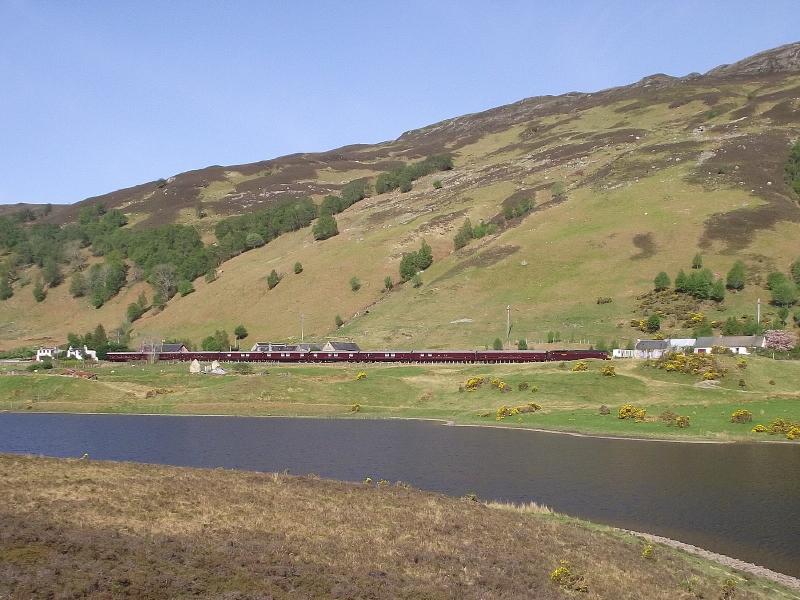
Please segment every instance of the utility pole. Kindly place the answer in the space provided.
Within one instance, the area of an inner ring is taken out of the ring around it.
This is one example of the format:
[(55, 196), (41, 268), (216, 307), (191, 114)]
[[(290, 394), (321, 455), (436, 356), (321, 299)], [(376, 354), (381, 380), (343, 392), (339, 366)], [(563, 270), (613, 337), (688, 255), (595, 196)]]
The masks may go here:
[(760, 298), (758, 298), (757, 303), (757, 311), (756, 315), (757, 319), (757, 325), (761, 326), (760, 325), (761, 315), (761, 302)]
[(300, 316), (301, 336), (301, 344), (304, 340), (304, 314), (300, 312)]
[(507, 347), (510, 347), (510, 332), (511, 328), (510, 315), (510, 305), (507, 305), (507, 328), (506, 343)]

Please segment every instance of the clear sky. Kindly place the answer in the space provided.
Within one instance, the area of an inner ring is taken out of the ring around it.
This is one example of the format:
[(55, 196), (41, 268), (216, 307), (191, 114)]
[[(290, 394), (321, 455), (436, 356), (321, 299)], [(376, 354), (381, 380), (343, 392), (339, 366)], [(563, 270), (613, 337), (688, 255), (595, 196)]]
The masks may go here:
[(407, 130), (536, 95), (595, 90), (632, 82), (657, 71), (676, 75), (705, 70), (799, 38), (797, 0), (735, 1), (494, 1), (286, 1), (138, 0), (54, 1), (0, 0), (0, 202), (69, 202), (208, 165), (246, 163), (300, 151), (320, 151), (352, 143), (368, 143), (392, 139)]

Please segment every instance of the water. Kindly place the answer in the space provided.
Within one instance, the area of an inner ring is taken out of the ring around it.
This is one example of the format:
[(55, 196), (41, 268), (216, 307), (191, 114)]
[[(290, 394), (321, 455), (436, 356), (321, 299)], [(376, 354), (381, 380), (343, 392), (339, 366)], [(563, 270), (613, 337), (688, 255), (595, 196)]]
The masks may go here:
[(662, 535), (768, 567), (790, 575), (800, 575), (800, 446), (783, 444), (688, 444), (585, 438), (520, 430), (445, 426), (433, 422), (267, 418), (30, 414), (0, 413), (0, 452), (30, 453), (72, 458), (87, 453), (94, 459), (122, 460), (200, 467), (221, 467), (265, 471), (283, 471), (356, 481), (369, 477), (408, 482), (416, 487), (456, 495), (475, 492), (480, 498), (519, 502), (534, 500), (560, 512), (599, 522)]

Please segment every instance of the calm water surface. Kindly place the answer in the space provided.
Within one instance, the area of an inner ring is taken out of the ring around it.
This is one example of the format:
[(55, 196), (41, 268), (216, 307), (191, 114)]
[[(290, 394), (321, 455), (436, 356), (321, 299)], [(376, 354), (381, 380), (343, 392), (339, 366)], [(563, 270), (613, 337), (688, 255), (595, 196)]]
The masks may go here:
[(408, 482), (416, 487), (456, 495), (473, 492), (481, 498), (545, 503), (556, 511), (604, 523), (663, 535), (800, 577), (800, 446), (783, 444), (686, 444), (586, 438), (518, 430), (444, 426), (435, 422), (263, 418), (15, 414), (0, 414), (0, 452), (28, 453), (71, 458), (87, 452), (94, 459), (123, 460), (197, 467), (220, 467), (301, 474), (313, 473), (330, 478), (359, 481), (368, 476)]

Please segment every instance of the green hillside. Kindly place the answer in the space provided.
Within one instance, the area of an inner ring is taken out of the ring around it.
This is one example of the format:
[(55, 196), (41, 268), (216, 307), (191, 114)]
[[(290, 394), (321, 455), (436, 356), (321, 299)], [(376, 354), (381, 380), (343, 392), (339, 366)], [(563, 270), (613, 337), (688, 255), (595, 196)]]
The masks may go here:
[[(363, 347), (431, 348), (484, 346), (506, 336), (506, 307), (511, 305), (512, 339), (526, 338), (532, 347), (556, 338), (573, 345), (629, 340), (645, 335), (630, 322), (660, 311), (664, 334), (689, 333), (688, 313), (703, 312), (708, 326), (754, 314), (759, 297), (766, 327), (782, 317), (767, 287), (767, 275), (778, 270), (790, 280), (791, 264), (800, 257), (800, 207), (793, 187), (792, 146), (800, 136), (800, 67), (797, 43), (702, 75), (675, 78), (657, 75), (623, 88), (529, 99), (482, 113), (460, 117), (405, 134), (394, 141), (231, 167), (213, 167), (119, 191), (72, 206), (32, 210), (26, 228), (77, 221), (81, 209), (98, 205), (125, 214), (126, 249), (116, 259), (128, 266), (128, 282), (97, 309), (87, 297), (73, 298), (68, 289), (73, 263), (59, 257), (66, 282), (48, 289), (39, 303), (32, 292), (45, 267), (22, 265), (9, 278), (12, 296), (0, 303), (0, 349), (53, 341), (63, 343), (69, 331), (89, 331), (101, 322), (110, 332), (124, 324), (127, 308), (143, 291), (151, 305), (154, 292), (146, 281), (134, 281), (138, 264), (131, 250), (152, 227), (179, 224), (197, 234), (192, 244), (209, 264), (174, 259), (185, 277), (198, 275), (192, 293), (176, 296), (125, 328), (133, 345), (144, 339), (187, 338), (196, 343), (216, 329), (245, 325), (254, 339), (298, 339), (302, 320), (306, 339), (340, 336), (356, 339)], [(218, 239), (221, 221), (243, 213), (249, 223), (262, 210), (307, 197), (335, 216), (339, 233), (321, 241), (306, 220), (242, 253), (232, 238)], [(669, 293), (645, 298), (660, 270), (673, 279), (681, 268), (688, 273), (698, 252), (714, 280), (723, 279), (738, 259), (746, 266), (743, 290), (728, 290), (722, 302)], [(417, 250), (425, 239), (435, 258), (417, 282), (399, 285), (401, 256)], [(326, 195), (346, 196), (350, 182), (366, 182), (369, 196), (332, 209)], [(454, 238), (467, 219), (485, 234), (455, 251)], [(407, 168), (437, 154), (452, 156), (453, 169)], [(99, 257), (94, 243), (82, 249), (87, 265), (114, 259), (110, 252)], [(283, 278), (270, 290), (266, 276), (274, 269)], [(792, 305), (785, 326), (792, 328)], [(387, 291), (387, 276), (397, 285)], [(6, 264), (15, 251), (6, 249)], [(345, 323), (336, 329), (337, 314)]]

